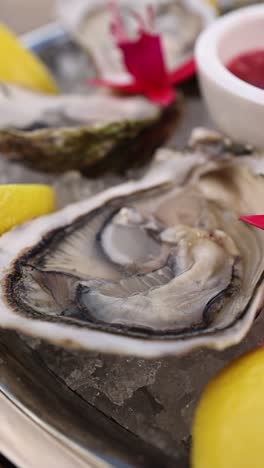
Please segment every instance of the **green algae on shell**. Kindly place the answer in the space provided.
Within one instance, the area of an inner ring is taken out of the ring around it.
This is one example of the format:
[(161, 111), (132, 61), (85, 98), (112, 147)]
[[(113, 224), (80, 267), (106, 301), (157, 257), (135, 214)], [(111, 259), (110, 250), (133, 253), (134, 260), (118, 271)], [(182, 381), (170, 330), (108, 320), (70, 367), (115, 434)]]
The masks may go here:
[(4, 157), (15, 161), (19, 161), (35, 169), (50, 172), (64, 172), (68, 170), (79, 170), (87, 175), (99, 174), (107, 170), (116, 171), (122, 171), (132, 166), (143, 164), (150, 158), (157, 147), (163, 144), (172, 133), (178, 120), (180, 103), (175, 103), (163, 111), (157, 106), (151, 103), (142, 97), (123, 97), (97, 92), (90, 94), (77, 96), (73, 95), (46, 96), (5, 84), (0, 86), (0, 151)]

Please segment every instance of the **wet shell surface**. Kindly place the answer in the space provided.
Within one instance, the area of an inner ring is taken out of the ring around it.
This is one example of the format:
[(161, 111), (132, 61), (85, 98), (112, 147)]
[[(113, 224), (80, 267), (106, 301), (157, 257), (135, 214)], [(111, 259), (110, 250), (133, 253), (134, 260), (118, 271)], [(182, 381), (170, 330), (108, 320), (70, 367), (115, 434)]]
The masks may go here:
[(246, 335), (262, 305), (263, 297), (263, 269), (264, 233), (239, 221), (238, 216), (262, 211), (264, 195), (264, 161), (262, 155), (246, 154), (252, 150), (234, 145), (207, 131), (196, 131), (191, 138), (192, 146), (184, 154), (161, 149), (152, 167), (141, 180), (131, 181), (107, 190), (87, 200), (73, 204), (51, 215), (37, 219), (14, 229), (0, 238), (0, 325), (65, 346), (152, 357), (167, 354), (182, 354), (199, 347), (222, 349), (239, 342)]
[(63, 172), (71, 170), (78, 170), (88, 175), (98, 174), (108, 170), (121, 171), (131, 166), (143, 164), (151, 157), (155, 149), (166, 141), (173, 131), (179, 115), (180, 102), (175, 103), (167, 109), (163, 111), (157, 106), (142, 97), (132, 97), (116, 96), (100, 92), (83, 95), (67, 95), (51, 96), (39, 94), (14, 86), (2, 83), (0, 87), (0, 152), (7, 158), (14, 161), (20, 161), (33, 168), (49, 172)]

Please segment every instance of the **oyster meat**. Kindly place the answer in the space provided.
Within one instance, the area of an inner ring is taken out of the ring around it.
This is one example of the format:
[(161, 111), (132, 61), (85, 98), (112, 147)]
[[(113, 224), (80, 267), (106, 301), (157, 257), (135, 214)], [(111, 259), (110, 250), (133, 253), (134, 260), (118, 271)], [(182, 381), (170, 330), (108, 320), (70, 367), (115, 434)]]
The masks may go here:
[(77, 169), (86, 174), (90, 175), (101, 172), (107, 169), (114, 170), (122, 170), (134, 164), (142, 164), (152, 155), (154, 150), (168, 138), (174, 128), (177, 119), (179, 106), (175, 103), (165, 111), (142, 97), (121, 97), (97, 91), (92, 94), (80, 95), (75, 94), (52, 96), (39, 94), (8, 84), (0, 83), (0, 151), (6, 157), (12, 160), (21, 161), (34, 168), (50, 172), (63, 172), (68, 170)]
[(263, 297), (263, 270), (264, 232), (248, 226), (238, 220), (239, 216), (263, 210), (264, 186), (264, 159), (253, 154), (248, 157), (249, 148), (237, 148), (214, 133), (196, 131), (191, 139), (192, 147), (183, 154), (163, 149), (158, 152), (155, 162), (143, 179), (111, 188), (87, 200), (70, 205), (58, 212), (16, 228), (0, 238), (0, 326), (44, 338), (64, 346), (72, 346), (111, 352), (149, 356), (186, 352), (198, 347), (224, 348), (239, 342), (245, 336), (262, 305)]
[[(116, 46), (110, 31), (111, 14), (108, 8), (109, 0), (59, 0), (57, 4), (58, 16), (67, 29), (75, 38), (90, 54), (93, 58), (99, 75), (108, 79), (125, 78), (126, 73), (123, 66), (120, 52)], [(152, 0), (151, 5), (153, 6), (156, 19), (155, 24), (155, 30), (162, 38), (167, 67), (170, 71), (182, 63), (191, 53), (196, 39), (201, 30), (215, 17), (215, 13), (205, 0)], [(131, 15), (131, 10), (140, 14), (141, 18), (145, 18), (149, 0), (119, 0), (118, 2), (127, 24), (127, 28), (132, 37), (136, 35), (137, 25), (134, 15)]]

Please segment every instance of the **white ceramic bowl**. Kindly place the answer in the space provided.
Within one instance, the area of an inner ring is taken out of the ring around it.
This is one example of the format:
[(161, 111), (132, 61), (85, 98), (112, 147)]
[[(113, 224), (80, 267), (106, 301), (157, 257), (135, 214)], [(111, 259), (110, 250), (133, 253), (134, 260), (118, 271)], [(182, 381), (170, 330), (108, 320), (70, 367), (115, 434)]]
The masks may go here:
[(240, 53), (255, 49), (264, 49), (264, 4), (240, 9), (217, 20), (201, 34), (197, 42), (195, 53), (202, 92), (211, 115), (219, 129), (236, 141), (251, 144), (258, 147), (264, 148), (264, 90), (260, 89), (241, 80), (228, 71), (225, 64)]

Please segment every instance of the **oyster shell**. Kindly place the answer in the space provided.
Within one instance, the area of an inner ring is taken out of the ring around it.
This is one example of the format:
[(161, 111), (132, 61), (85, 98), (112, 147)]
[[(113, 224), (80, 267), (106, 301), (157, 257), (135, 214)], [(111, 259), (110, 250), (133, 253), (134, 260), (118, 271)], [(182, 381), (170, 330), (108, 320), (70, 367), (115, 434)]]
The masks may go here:
[[(58, 0), (57, 5), (58, 15), (60, 20), (81, 45), (90, 53), (94, 60), (99, 75), (112, 80), (116, 75), (125, 77), (125, 73), (120, 52), (117, 48), (110, 31), (111, 16), (108, 7), (108, 0)], [(156, 18), (155, 29), (162, 38), (166, 63), (169, 70), (174, 68), (185, 60), (192, 51), (196, 38), (203, 28), (207, 24), (214, 18), (215, 12), (207, 3), (202, 0), (152, 0), (151, 5), (153, 6)], [(135, 11), (145, 18), (149, 0), (119, 0), (118, 4), (126, 19), (128, 29), (133, 37), (136, 32), (136, 23), (134, 17), (128, 14), (131, 10)]]
[(20, 161), (39, 170), (51, 172), (63, 172), (68, 170), (77, 169), (86, 174), (91, 175), (107, 170), (122, 170), (134, 164), (143, 164), (148, 157), (152, 156), (154, 150), (168, 138), (173, 129), (178, 116), (179, 104), (174, 104), (163, 112), (159, 107), (140, 97), (121, 97), (100, 92), (84, 95), (68, 95), (50, 96), (34, 93), (30, 91), (2, 83), (0, 87), (0, 150), (5, 157), (12, 160)]
[(237, 220), (240, 215), (263, 210), (264, 186), (264, 158), (255, 156), (234, 157), (232, 142), (221, 140), (217, 134), (197, 130), (191, 139), (192, 149), (184, 154), (160, 149), (154, 165), (142, 180), (129, 182), (109, 189), (89, 199), (69, 206), (54, 214), (34, 220), (9, 232), (0, 238), (0, 326), (44, 338), (64, 346), (72, 346), (111, 352), (149, 356), (186, 352), (198, 347), (221, 349), (239, 342), (245, 336), (262, 305), (264, 292), (263, 277), (264, 232), (250, 227)]
[(219, 6), (221, 13), (226, 13), (232, 10), (243, 7), (249, 6), (253, 4), (262, 3), (262, 0), (220, 0), (219, 2)]

